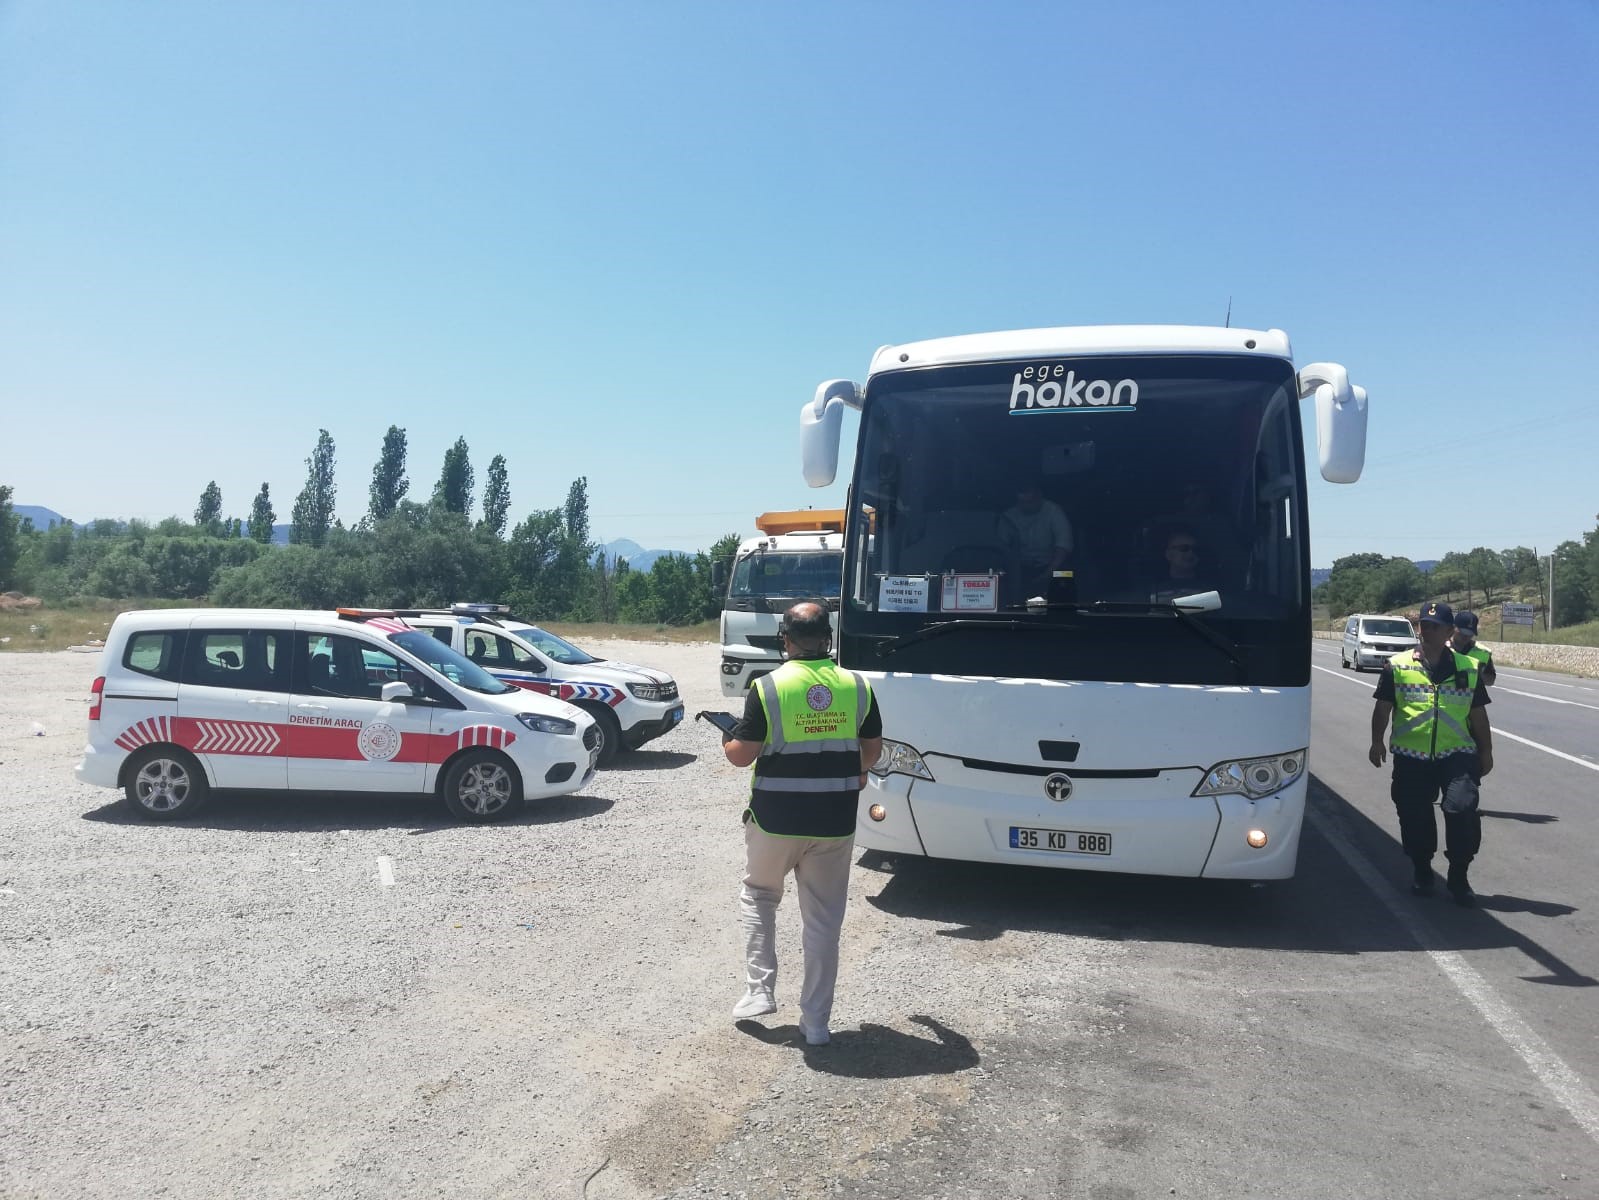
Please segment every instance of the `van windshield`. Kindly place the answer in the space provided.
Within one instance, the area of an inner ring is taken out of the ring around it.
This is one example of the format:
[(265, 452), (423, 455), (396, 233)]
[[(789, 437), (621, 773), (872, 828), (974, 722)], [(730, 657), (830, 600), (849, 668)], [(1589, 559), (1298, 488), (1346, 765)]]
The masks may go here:
[(1383, 637), (1409, 639), (1415, 637), (1409, 622), (1403, 619), (1378, 619), (1363, 621), (1361, 628), (1364, 635), (1371, 637)]

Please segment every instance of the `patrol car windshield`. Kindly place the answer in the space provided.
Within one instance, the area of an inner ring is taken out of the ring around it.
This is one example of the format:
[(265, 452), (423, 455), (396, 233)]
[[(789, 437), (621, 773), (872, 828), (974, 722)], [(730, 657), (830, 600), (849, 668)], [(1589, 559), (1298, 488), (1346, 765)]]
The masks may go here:
[[(965, 675), (1215, 684), (1304, 685), (1309, 677), (1308, 547), (1299, 403), (1291, 363), (1262, 355), (1043, 357), (1042, 359), (881, 373), (868, 384), (856, 457), (839, 647), (841, 664), (855, 668)], [(1172, 601), (1211, 592), (1219, 599), (1177, 620)], [(938, 637), (916, 636), (937, 623)]]
[(1397, 619), (1389, 620), (1367, 620), (1362, 623), (1362, 632), (1369, 636), (1400, 638), (1409, 639), (1415, 636), (1407, 620)]
[(514, 686), (503, 683), (483, 669), (438, 640), (427, 632), (415, 630), (391, 635), (390, 640), (452, 683), (468, 690), (489, 695), (501, 695), (517, 690)]
[(548, 658), (563, 665), (577, 666), (602, 661), (561, 638), (539, 627), (506, 625), (507, 631), (533, 646)]

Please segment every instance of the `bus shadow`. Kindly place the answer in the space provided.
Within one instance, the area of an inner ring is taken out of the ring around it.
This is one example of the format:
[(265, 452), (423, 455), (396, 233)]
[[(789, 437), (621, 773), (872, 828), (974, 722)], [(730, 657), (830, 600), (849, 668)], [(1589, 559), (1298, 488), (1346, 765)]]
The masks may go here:
[[(1012, 931), (1055, 933), (1099, 939), (1186, 943), (1241, 949), (1282, 950), (1341, 955), (1428, 950), (1518, 949), (1544, 971), (1529, 980), (1585, 988), (1599, 983), (1532, 939), (1505, 925), (1492, 914), (1517, 912), (1555, 919), (1576, 912), (1575, 906), (1548, 899), (1483, 894), (1476, 909), (1458, 909), (1440, 887), (1438, 898), (1420, 901), (1408, 895), (1409, 867), (1395, 839), (1313, 775), (1309, 803), (1315, 818), (1304, 825), (1296, 878), (1264, 885), (907, 858), (898, 859), (881, 890), (866, 900), (881, 913), (943, 925), (937, 936), (986, 941)], [(1414, 905), (1426, 945), (1401, 924), (1322, 831), (1323, 824), (1336, 830), (1391, 883), (1399, 903)]]

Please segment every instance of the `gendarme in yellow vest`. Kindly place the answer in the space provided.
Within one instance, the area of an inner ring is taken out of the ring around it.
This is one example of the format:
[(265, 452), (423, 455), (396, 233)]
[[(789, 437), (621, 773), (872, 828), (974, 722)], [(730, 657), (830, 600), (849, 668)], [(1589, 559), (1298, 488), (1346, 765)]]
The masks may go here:
[(1395, 687), (1395, 709), (1391, 751), (1397, 756), (1429, 760), (1476, 748), (1468, 727), (1469, 716), (1478, 681), (1478, 665), (1472, 657), (1449, 649), (1456, 670), (1450, 677), (1435, 685), (1418, 651), (1411, 649), (1390, 658)]
[(750, 813), (760, 830), (779, 836), (840, 839), (854, 834), (861, 771), (859, 729), (871, 703), (871, 690), (863, 677), (839, 668), (829, 658), (792, 660), (754, 684), (769, 727), (752, 779)]

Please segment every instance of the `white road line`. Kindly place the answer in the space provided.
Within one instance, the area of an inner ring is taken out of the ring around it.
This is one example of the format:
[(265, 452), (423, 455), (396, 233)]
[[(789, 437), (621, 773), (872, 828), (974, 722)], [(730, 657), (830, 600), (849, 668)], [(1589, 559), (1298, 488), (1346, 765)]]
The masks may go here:
[(1587, 704), (1562, 698), (1548, 697), (1502, 686), (1497, 684), (1493, 690), (1501, 693), (1505, 693), (1537, 699), (1551, 703), (1580, 707), (1592, 710), (1599, 711), (1599, 705)]
[(1440, 940), (1413, 906), (1396, 902), (1393, 885), (1319, 812), (1309, 807), (1307, 817), (1446, 976), (1590, 1137), (1599, 1143), (1599, 1096), (1586, 1084), (1459, 953), (1435, 948)]
[(1598, 690), (1591, 686), (1575, 685), (1547, 679), (1537, 676), (1516, 673), (1502, 668), (1498, 668), (1496, 663), (1497, 674), (1501, 676), (1535, 682), (1545, 685), (1592, 692)]
[(386, 856), (380, 856), (376, 859), (380, 886), (393, 886), (395, 882), (392, 859)]
[[(1599, 771), (1599, 763), (1588, 761), (1508, 731), (1498, 726), (1493, 726), (1494, 735), (1504, 737), (1591, 770)], [(1350, 682), (1365, 685), (1359, 680), (1350, 678), (1343, 672), (1317, 666), (1311, 663), (1313, 669)]]
[(1494, 726), (1493, 731), (1494, 736), (1502, 736), (1526, 745), (1588, 769), (1599, 771), (1599, 763), (1592, 762), (1566, 753)]

